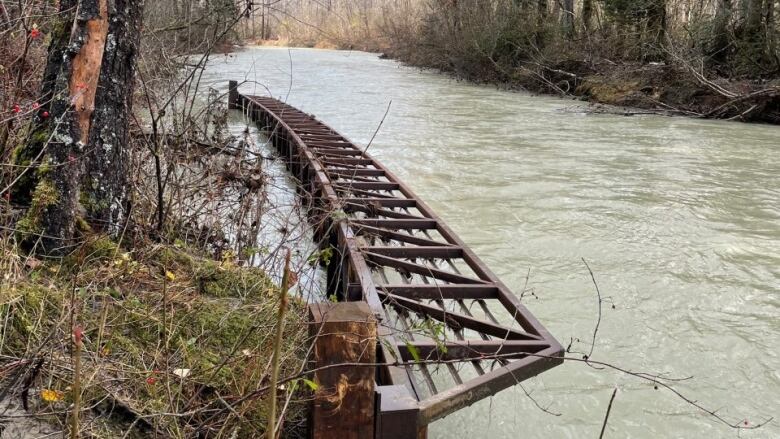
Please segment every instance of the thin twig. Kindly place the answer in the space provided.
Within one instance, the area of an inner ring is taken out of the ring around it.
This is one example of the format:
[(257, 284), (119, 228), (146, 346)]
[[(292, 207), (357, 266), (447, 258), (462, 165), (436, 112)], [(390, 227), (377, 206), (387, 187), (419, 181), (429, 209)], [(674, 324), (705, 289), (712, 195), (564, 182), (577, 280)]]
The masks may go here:
[(272, 439), (276, 439), (276, 415), (277, 403), (276, 399), (277, 393), (277, 384), (279, 373), (279, 359), (281, 348), (284, 325), (284, 320), (288, 299), (288, 293), (290, 277), (290, 267), (291, 251), (288, 247), (285, 258), (285, 263), (280, 294), (280, 302), (273, 351), (271, 376), (270, 383), (268, 426), (266, 437)]
[(612, 393), (607, 409), (600, 434), (599, 439), (603, 439), (603, 438), (609, 417), (611, 410), (613, 402), (615, 398), (617, 392), (617, 388), (615, 388)]

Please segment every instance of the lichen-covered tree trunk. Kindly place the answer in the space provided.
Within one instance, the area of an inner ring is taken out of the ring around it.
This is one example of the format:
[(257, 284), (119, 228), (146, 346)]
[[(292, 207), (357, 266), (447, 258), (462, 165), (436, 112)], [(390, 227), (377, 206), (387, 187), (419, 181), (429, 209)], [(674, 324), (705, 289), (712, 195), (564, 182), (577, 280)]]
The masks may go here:
[(115, 0), (109, 3), (111, 20), (109, 26), (97, 93), (95, 97), (95, 108), (90, 131), (89, 148), (81, 200), (86, 210), (87, 219), (91, 224), (111, 233), (117, 233), (128, 212), (127, 167), (127, 148), (130, 113), (132, 109), (135, 63), (142, 23), (142, 0)]
[(125, 199), (125, 152), (129, 107), (132, 91), (134, 63), (143, 5), (142, 0), (63, 0), (60, 5), (61, 23), (53, 32), (42, 89), (43, 105), (38, 117), (40, 122), (26, 145), (17, 155), (17, 161), (30, 167), (15, 189), (16, 201), (29, 202), (29, 209), (18, 225), (23, 241), (42, 253), (65, 253), (74, 243), (77, 226), (92, 215), (104, 227), (118, 219)]

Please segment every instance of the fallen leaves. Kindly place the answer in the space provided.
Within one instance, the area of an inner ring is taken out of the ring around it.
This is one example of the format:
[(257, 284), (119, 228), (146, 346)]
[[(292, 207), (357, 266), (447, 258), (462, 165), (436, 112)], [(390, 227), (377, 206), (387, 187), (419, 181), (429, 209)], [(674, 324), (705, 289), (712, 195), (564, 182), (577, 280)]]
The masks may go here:
[(64, 397), (63, 393), (59, 391), (50, 389), (42, 389), (40, 393), (41, 393), (41, 398), (43, 401), (51, 403), (54, 402), (62, 401)]

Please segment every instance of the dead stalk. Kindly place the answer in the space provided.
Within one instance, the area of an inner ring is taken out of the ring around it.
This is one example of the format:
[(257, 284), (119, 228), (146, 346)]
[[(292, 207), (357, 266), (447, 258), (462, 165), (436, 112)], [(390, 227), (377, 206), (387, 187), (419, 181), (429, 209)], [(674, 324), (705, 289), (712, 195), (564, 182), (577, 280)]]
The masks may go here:
[(275, 422), (277, 406), (277, 383), (279, 375), (279, 361), (284, 325), (284, 318), (288, 301), (287, 293), (288, 294), (290, 275), (290, 268), (291, 250), (287, 249), (280, 293), (280, 301), (276, 331), (273, 348), (271, 380), (269, 385), (270, 387), (268, 423), (268, 427), (266, 437), (272, 439), (276, 437), (276, 427)]
[(76, 326), (71, 330), (73, 331), (74, 347), (73, 353), (74, 373), (74, 379), (72, 388), (73, 396), (73, 404), (70, 422), (70, 439), (78, 439), (79, 435), (79, 415), (81, 399), (81, 352), (83, 331), (80, 326)]
[(617, 389), (618, 388), (615, 388), (611, 396), (605, 416), (600, 434), (599, 439), (602, 439), (604, 435), (609, 416), (611, 411), (612, 405), (616, 395)]

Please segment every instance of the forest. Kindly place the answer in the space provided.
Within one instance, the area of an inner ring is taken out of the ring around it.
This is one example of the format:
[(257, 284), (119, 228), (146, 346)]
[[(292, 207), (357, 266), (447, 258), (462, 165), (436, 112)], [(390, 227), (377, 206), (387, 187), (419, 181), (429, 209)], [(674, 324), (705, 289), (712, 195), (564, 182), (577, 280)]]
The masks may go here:
[(278, 19), (270, 22), (266, 37), (297, 45), (362, 49), (381, 52), (415, 66), (438, 69), (472, 81), (494, 83), (540, 93), (580, 97), (601, 103), (663, 110), (699, 117), (779, 122), (777, 84), (780, 66), (778, 3), (772, 0), (708, 1), (670, 0), (540, 0), (535, 2), (516, 0), (416, 0), (392, 1), (368, 0), (364, 1), (286, 2), (271, 7)]

